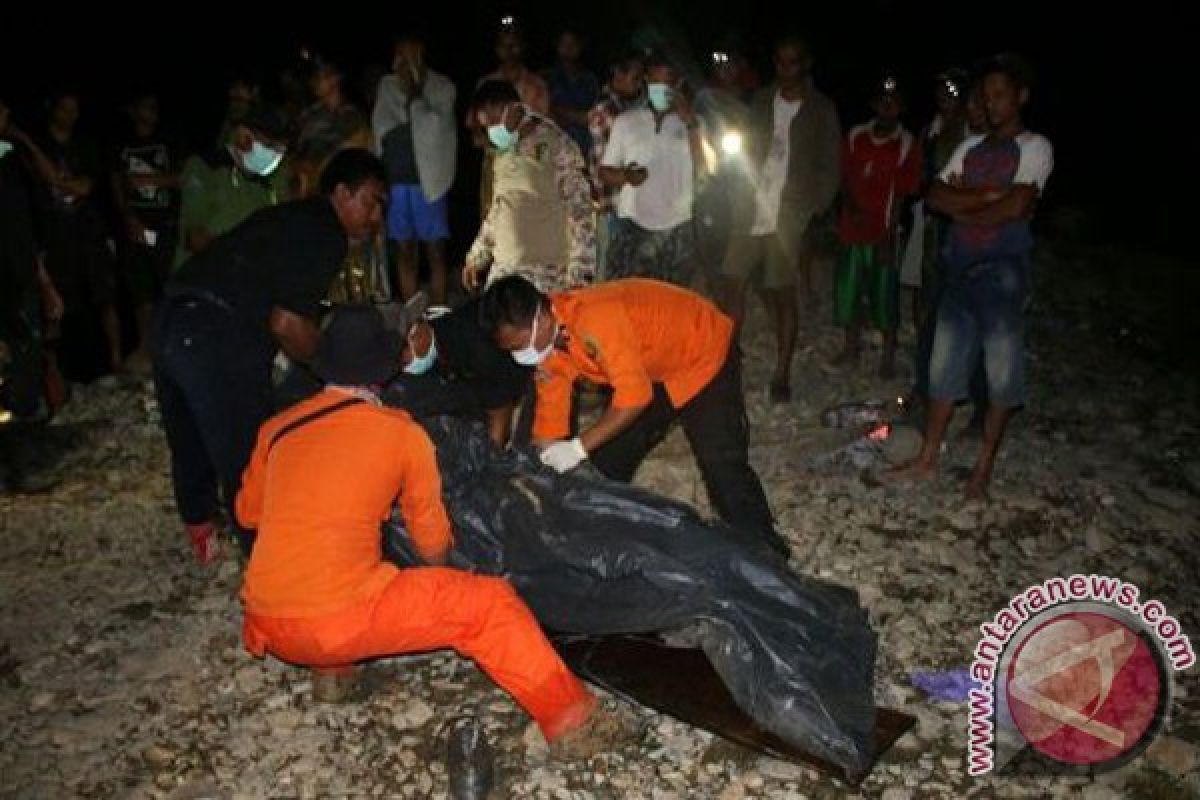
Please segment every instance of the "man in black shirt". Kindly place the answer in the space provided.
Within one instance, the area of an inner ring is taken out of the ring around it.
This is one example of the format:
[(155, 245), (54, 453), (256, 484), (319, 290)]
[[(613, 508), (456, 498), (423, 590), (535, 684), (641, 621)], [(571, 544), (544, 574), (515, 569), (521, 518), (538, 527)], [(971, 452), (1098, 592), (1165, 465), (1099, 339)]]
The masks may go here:
[(131, 125), (130, 136), (116, 149), (111, 178), (114, 203), (123, 225), (118, 237), (123, 276), (134, 306), (139, 344), (126, 363), (127, 368), (144, 369), (149, 366), (149, 344), (152, 310), (159, 297), (175, 254), (179, 212), (180, 166), (178, 152), (159, 130), (159, 104), (154, 94), (144, 93), (134, 98), (128, 108)]
[(69, 91), (53, 95), (48, 105), (48, 122), (45, 134), (37, 143), (52, 165), (53, 173), (40, 176), (43, 180), (40, 218), (47, 270), (65, 303), (62, 343), (64, 370), (76, 379), (86, 380), (95, 377), (93, 324), (95, 315), (99, 317), (104, 336), (106, 371), (118, 371), (122, 352), (120, 326), (115, 304), (115, 274), (113, 260), (107, 244), (107, 232), (97, 189), (103, 171), (97, 149), (79, 130), (80, 104), (78, 96)]
[(407, 341), (402, 355), (403, 371), (386, 389), (382, 397), (388, 405), (403, 408), (417, 418), (444, 414), (485, 417), (491, 439), (499, 447), (506, 446), (510, 437), (513, 411), (531, 385), (532, 369), (518, 365), (507, 351), (501, 350), (479, 324), (479, 299), (474, 299), (456, 310), (430, 314), (406, 331)]
[[(319, 306), (346, 255), (348, 244), (370, 235), (382, 222), (386, 178), (380, 160), (363, 150), (350, 149), (335, 155), (322, 176), (319, 196), (261, 210), (184, 263), (168, 285), (154, 340), (154, 371), (161, 410), (171, 452), (176, 502), (198, 559), (204, 564), (216, 557), (216, 538), (212, 519), (217, 507), (217, 485), (227, 505), (233, 503), (259, 427), (272, 414), (271, 365), (277, 349), (296, 362), (307, 362), (316, 347)], [(250, 532), (237, 530), (240, 545), (247, 554), (254, 543)]]

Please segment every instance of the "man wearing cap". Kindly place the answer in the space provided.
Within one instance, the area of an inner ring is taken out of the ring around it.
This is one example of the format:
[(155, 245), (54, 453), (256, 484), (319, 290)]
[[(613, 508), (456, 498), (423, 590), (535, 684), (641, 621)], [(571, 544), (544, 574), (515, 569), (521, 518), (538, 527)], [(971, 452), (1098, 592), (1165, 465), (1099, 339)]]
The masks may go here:
[[(617, 721), (565, 666), (542, 633), (535, 618), (506, 581), (442, 567), (452, 545), (452, 529), (443, 504), (435, 451), (427, 435), (405, 412), (383, 407), (376, 391), (398, 370), (404, 338), (385, 325), (382, 313), (370, 306), (341, 306), (334, 313), (317, 346), (312, 368), (327, 384), (322, 392), (267, 421), (260, 431), (237, 497), (236, 512), (241, 525), (258, 530), (257, 544), (247, 567), (241, 595), (245, 610), (243, 633), (246, 648), (259, 658), (269, 653), (287, 662), (318, 668), (318, 684), (350, 671), (357, 660), (450, 647), (472, 659), (534, 718), (555, 754), (568, 758), (582, 757), (608, 747), (623, 734)], [(430, 566), (400, 569), (383, 559), (380, 526), (387, 517), (397, 502), (417, 554)], [(417, 306), (402, 308), (393, 324), (407, 329)]]
[(486, 131), (490, 146), (495, 152), (493, 198), (479, 231), (466, 256), (462, 276), (464, 286), (471, 291), (491, 283), (506, 275), (520, 274), (547, 292), (583, 285), (594, 280), (596, 251), (595, 216), (585, 162), (577, 145), (554, 122), (522, 103), (512, 83), (490, 80), (479, 87), (472, 100), (472, 115)]
[(899, 122), (904, 102), (895, 78), (889, 75), (880, 81), (872, 98), (873, 120), (850, 130), (842, 154), (843, 204), (838, 226), (841, 251), (836, 270), (834, 290), (834, 323), (845, 330), (844, 348), (832, 363), (836, 366), (857, 364), (864, 316), (883, 336), (883, 351), (878, 375), (885, 380), (894, 378), (898, 311), (898, 265), (895, 255), (896, 227), (905, 198), (919, 191), (921, 152), (913, 137)]
[[(381, 223), (385, 186), (382, 164), (365, 150), (344, 150), (333, 158), (323, 174), (320, 195), (261, 210), (185, 263), (168, 284), (157, 324), (154, 360), (155, 381), (172, 458), (173, 480), (177, 505), (198, 558), (205, 563), (215, 556), (214, 518), (219, 484), (225, 503), (232, 504), (259, 426), (271, 413), (271, 364), (278, 350), (301, 364), (310, 360), (317, 340), (316, 321), (322, 301), (351, 244), (369, 235)], [(248, 553), (253, 540), (247, 532), (239, 531), (242, 548)]]
[(180, 240), (175, 259), (176, 269), (190, 257), (205, 248), (213, 239), (230, 230), (257, 210), (279, 203), (287, 198), (287, 170), (280, 168), (286, 148), (286, 122), (280, 114), (267, 106), (252, 107), (245, 115), (230, 123), (224, 144), (208, 157), (194, 156), (185, 162), (181, 178)]
[[(664, 438), (672, 421), (681, 420), (716, 512), (739, 531), (750, 533), (756, 546), (765, 544), (786, 556), (789, 547), (776, 531), (763, 489), (748, 460), (748, 434), (741, 382), (740, 352), (733, 338), (733, 321), (695, 292), (660, 281), (630, 278), (547, 296), (523, 278), (512, 276), (496, 282), (483, 297), (481, 322), (520, 365), (537, 366), (537, 404), (532, 433), (544, 463), (563, 473), (589, 459), (609, 478), (629, 483), (648, 452)], [(613, 387), (612, 404), (592, 426), (571, 438), (571, 390), (578, 377)]]
[(388, 326), (404, 335), (404, 347), (401, 356), (402, 372), (388, 384), (383, 393), (385, 404), (404, 409), (417, 418), (444, 414), (485, 419), (493, 444), (502, 448), (509, 443), (514, 409), (531, 387), (532, 369), (516, 364), (508, 353), (498, 347), (479, 322), (480, 300), (474, 299), (453, 310), (442, 307), (425, 309), (425, 294), (419, 291), (404, 307), (385, 310)]

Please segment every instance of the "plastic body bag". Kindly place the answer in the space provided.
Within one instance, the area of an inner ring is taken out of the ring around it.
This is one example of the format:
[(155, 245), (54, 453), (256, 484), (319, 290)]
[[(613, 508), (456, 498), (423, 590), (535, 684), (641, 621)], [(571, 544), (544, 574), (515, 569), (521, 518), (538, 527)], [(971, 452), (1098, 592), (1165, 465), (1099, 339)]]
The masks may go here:
[[(753, 547), (722, 523), (703, 520), (693, 509), (643, 490), (605, 480), (589, 469), (559, 476), (525, 452), (496, 452), (481, 425), (445, 417), (422, 420), (437, 448), (445, 502), (456, 532), (450, 565), (509, 579), (543, 625), (555, 631), (586, 634), (645, 633), (692, 627), (701, 647), (740, 708), (767, 731), (854, 774), (864, 773), (873, 761), (875, 637), (853, 591), (793, 573), (775, 553)], [(399, 516), (387, 525), (388, 554), (401, 565), (417, 564)]]

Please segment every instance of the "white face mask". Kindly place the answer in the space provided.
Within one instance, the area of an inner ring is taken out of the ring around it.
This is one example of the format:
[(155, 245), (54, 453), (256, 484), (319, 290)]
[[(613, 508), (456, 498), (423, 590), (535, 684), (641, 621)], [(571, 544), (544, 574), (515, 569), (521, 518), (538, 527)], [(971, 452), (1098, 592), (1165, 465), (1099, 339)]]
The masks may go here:
[(426, 373), (433, 367), (436, 362), (438, 352), (436, 338), (431, 330), (431, 339), (429, 348), (425, 355), (421, 356), (416, 356), (416, 348), (410, 335), (408, 342), (413, 354), (413, 358), (408, 364), (404, 366), (404, 372), (411, 375), (421, 375)]
[(535, 344), (538, 327), (539, 312), (534, 318), (529, 346), (512, 352), (512, 356), (519, 365), (531, 367), (540, 365), (553, 351), (555, 335), (551, 336), (547, 346), (540, 351)]

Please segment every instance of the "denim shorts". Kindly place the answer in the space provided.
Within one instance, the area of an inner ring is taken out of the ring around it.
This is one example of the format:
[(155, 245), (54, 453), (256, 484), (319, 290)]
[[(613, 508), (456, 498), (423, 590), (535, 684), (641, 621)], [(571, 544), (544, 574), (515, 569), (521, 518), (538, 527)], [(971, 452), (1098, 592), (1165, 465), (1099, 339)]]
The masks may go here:
[(414, 241), (430, 242), (449, 238), (447, 196), (443, 196), (432, 202), (426, 199), (420, 186), (397, 184), (390, 187), (390, 201), (387, 213), (388, 237), (394, 241)]
[(1029, 263), (1022, 259), (1009, 259), (981, 263), (957, 270), (948, 270), (939, 304), (930, 365), (930, 396), (937, 400), (957, 401), (967, 397), (970, 376), (981, 355), (987, 378), (989, 405), (1002, 408), (1017, 408), (1025, 402), (1024, 309), (1028, 288)]

